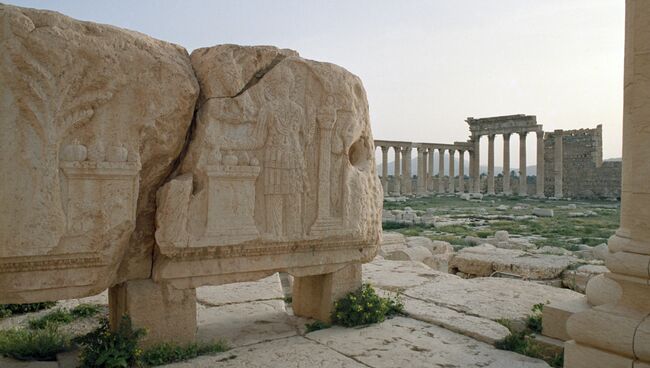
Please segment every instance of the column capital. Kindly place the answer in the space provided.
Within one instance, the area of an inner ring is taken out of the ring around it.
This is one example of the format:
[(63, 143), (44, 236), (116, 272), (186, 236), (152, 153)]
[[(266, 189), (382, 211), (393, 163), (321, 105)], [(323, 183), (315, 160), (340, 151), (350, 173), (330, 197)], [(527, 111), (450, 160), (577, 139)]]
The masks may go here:
[(544, 137), (544, 131), (540, 130), (538, 131), (536, 131), (537, 138), (539, 139)]
[(502, 135), (504, 140), (509, 140), (511, 135), (511, 133), (503, 133)]
[(390, 147), (388, 146), (378, 146), (381, 148), (382, 152), (388, 152), (388, 151)]
[(519, 135), (520, 140), (522, 140), (526, 139), (526, 137), (528, 133), (527, 131), (523, 131), (525, 132), (520, 132)]
[(496, 134), (488, 134), (488, 139), (492, 141), (495, 139)]

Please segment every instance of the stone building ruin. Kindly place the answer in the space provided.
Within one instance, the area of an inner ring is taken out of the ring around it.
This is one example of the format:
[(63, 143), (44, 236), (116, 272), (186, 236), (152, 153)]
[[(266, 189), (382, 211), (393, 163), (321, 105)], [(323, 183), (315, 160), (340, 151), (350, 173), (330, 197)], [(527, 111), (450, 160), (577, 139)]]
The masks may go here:
[[(562, 198), (620, 198), (621, 184), (621, 161), (602, 161), (602, 126), (598, 125), (595, 129), (563, 130), (544, 132), (542, 124), (537, 124), (536, 116), (519, 114), (475, 119), (471, 117), (466, 119), (471, 135), (467, 141), (450, 144), (376, 140), (374, 144), (382, 150), (382, 163), (380, 176), (385, 195), (422, 195), (430, 192), (443, 193), (462, 192)], [(526, 136), (534, 133), (537, 140), (535, 161), (537, 174), (529, 176), (527, 172)], [(519, 138), (519, 162), (518, 175), (512, 178), (510, 160), (510, 141), (513, 134)], [(503, 153), (502, 174), (496, 176), (494, 155), (496, 135), (503, 135)], [(487, 174), (480, 173), (480, 139), (487, 135), (488, 145)], [(392, 176), (388, 172), (388, 153), (391, 148), (394, 153), (394, 168)], [(413, 149), (417, 149), (417, 170), (414, 175), (411, 166), (411, 158)], [(436, 151), (439, 162), (438, 169), (434, 174), (434, 160)], [(469, 171), (464, 169), (466, 157), (469, 163)], [(457, 161), (458, 171), (454, 170)], [(448, 164), (448, 173), (444, 170)]]

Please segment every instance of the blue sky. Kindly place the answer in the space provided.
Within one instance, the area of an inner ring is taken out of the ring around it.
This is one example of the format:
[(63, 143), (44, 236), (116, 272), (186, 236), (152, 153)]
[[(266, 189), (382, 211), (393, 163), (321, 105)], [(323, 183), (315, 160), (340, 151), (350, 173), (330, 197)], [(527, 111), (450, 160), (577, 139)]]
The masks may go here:
[[(10, 1), (14, 5), (55, 10), (79, 19), (111, 24), (135, 30), (192, 49), (224, 43), (266, 44), (295, 49), (304, 57), (339, 64), (361, 77), (368, 93), (375, 139), (411, 140), (443, 143), (467, 139), (468, 132), (464, 118), (521, 113), (536, 115), (546, 131), (592, 127), (603, 123), (604, 157), (621, 157), (621, 139), (624, 20), (624, 1), (615, 0), (508, 0), (296, 1), (42, 1)], [(535, 136), (528, 137), (529, 165), (535, 157)], [(501, 140), (497, 138), (496, 163), (501, 162)], [(518, 140), (511, 138), (511, 152), (518, 152)], [(512, 154), (512, 166), (517, 167), (517, 155)], [(488, 160), (484, 152), (481, 161)]]

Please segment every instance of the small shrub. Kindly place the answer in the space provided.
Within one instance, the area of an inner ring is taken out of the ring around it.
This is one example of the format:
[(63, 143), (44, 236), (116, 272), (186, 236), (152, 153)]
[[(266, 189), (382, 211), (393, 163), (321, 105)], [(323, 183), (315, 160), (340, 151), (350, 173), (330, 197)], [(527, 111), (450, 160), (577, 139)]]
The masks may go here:
[(532, 306), (532, 310), (533, 314), (528, 316), (527, 323), (527, 328), (536, 333), (542, 333), (542, 316), (543, 310), (545, 303), (539, 303)]
[(31, 329), (42, 329), (50, 325), (57, 325), (71, 322), (75, 319), (67, 310), (58, 309), (41, 317), (34, 319), (29, 320), (28, 324)]
[(101, 310), (101, 306), (96, 304), (84, 304), (86, 303), (78, 305), (70, 310), (70, 314), (76, 319), (90, 317), (98, 314)]
[(311, 332), (329, 328), (331, 327), (331, 325), (320, 321), (314, 321), (316, 322), (306, 324), (305, 326), (307, 332)]
[(77, 341), (81, 347), (80, 355), (81, 367), (86, 368), (94, 367), (99, 368), (112, 368), (137, 366), (140, 361), (141, 350), (137, 346), (140, 339), (146, 332), (142, 329), (134, 329), (130, 318), (125, 315), (122, 318), (116, 331), (110, 331), (108, 319), (102, 319), (99, 327), (80, 338)]
[(404, 306), (398, 297), (392, 298), (383, 298), (377, 295), (372, 287), (365, 283), (360, 289), (347, 295), (343, 298), (335, 303), (331, 318), (333, 323), (347, 327), (371, 324), (384, 321), (388, 317), (403, 313)]
[(476, 233), (479, 238), (486, 238), (494, 233), (491, 231), (477, 231), (477, 233)]
[(56, 302), (43, 302), (39, 303), (15, 304), (0, 304), (0, 318), (7, 317), (12, 315), (21, 314), (39, 311), (44, 309), (48, 309), (56, 305)]
[(383, 222), (382, 226), (383, 230), (389, 230), (400, 229), (409, 227), (409, 225), (407, 224), (397, 223), (399, 222), (386, 221), (388, 222)]
[(141, 364), (145, 366), (153, 366), (167, 364), (177, 362), (194, 358), (200, 355), (221, 352), (228, 350), (226, 345), (222, 340), (207, 344), (200, 344), (194, 343), (186, 345), (178, 345), (169, 343), (165, 343), (157, 345), (145, 350), (142, 354), (141, 359)]
[(71, 349), (72, 344), (69, 336), (58, 331), (55, 326), (47, 326), (47, 328), (35, 330), (13, 329), (0, 331), (0, 354), (6, 356), (16, 359), (23, 360), (56, 360), (56, 354)]
[(31, 329), (42, 329), (49, 325), (58, 325), (72, 322), (77, 319), (89, 317), (98, 314), (101, 308), (99, 305), (89, 304), (81, 304), (70, 310), (58, 309), (51, 312), (38, 318), (32, 319), (28, 321), (28, 324)]

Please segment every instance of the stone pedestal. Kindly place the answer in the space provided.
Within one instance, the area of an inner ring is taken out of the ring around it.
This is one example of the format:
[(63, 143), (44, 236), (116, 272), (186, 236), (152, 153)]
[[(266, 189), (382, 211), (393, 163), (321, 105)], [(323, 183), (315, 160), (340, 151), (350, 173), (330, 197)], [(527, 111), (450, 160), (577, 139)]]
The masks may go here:
[(330, 317), (334, 302), (342, 298), (348, 293), (356, 290), (361, 287), (361, 264), (354, 264), (345, 267), (335, 272), (322, 275), (295, 277), (293, 286), (292, 307), (295, 315), (303, 317), (312, 318), (326, 323), (330, 322)]
[(197, 324), (196, 319), (196, 294), (195, 289), (176, 289), (167, 284), (153, 282), (151, 279), (128, 281), (109, 288), (109, 305), (111, 326), (115, 328), (125, 313), (129, 315), (135, 327), (140, 328), (145, 328), (147, 332), (142, 341), (143, 347), (166, 341), (181, 344), (195, 342)]

